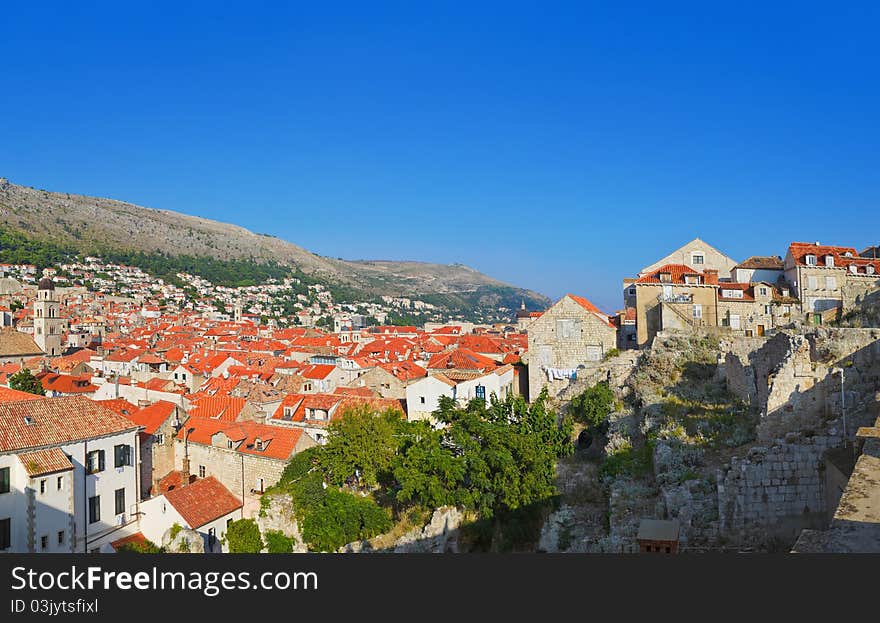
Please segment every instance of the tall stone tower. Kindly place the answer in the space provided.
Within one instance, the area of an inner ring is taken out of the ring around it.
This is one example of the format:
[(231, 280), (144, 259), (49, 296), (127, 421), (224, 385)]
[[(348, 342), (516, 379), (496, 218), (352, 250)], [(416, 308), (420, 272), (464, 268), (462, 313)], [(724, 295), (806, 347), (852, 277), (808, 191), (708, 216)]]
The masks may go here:
[(234, 305), (234, 321), (239, 323), (242, 319), (243, 315), (243, 307), (241, 301), (236, 301)]
[(55, 298), (55, 289), (54, 282), (47, 277), (39, 281), (36, 301), (34, 305), (34, 339), (38, 346), (49, 356), (56, 357), (62, 355), (61, 329), (62, 323), (59, 317), (60, 302)]

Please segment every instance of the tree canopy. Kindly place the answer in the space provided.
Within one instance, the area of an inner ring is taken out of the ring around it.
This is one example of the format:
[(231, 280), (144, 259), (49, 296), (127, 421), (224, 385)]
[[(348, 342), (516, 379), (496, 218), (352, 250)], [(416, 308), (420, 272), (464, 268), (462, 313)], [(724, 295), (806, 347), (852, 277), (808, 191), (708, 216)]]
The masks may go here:
[(9, 377), (9, 387), (12, 389), (42, 396), (45, 395), (45, 391), (39, 379), (34, 376), (29, 369), (23, 367), (20, 371)]

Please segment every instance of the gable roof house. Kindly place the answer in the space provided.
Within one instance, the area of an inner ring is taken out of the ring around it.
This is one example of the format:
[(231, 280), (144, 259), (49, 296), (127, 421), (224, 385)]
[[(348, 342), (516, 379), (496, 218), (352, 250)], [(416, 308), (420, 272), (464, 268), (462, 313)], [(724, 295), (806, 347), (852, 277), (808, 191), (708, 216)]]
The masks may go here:
[(607, 352), (615, 348), (617, 341), (617, 328), (608, 316), (583, 297), (567, 294), (531, 323), (528, 334), (529, 378), (529, 396), (534, 400), (545, 386), (553, 397), (568, 385), (571, 379), (576, 377), (578, 368), (592, 362), (601, 361)]
[(42, 398), (0, 403), (0, 512), (3, 550), (14, 552), (95, 552), (137, 523), (138, 488), (136, 446), (140, 426), (124, 417), (82, 396)]
[(684, 264), (666, 264), (646, 273), (633, 282), (636, 292), (636, 341), (639, 348), (649, 346), (658, 332), (664, 330), (690, 330), (696, 327), (717, 326), (716, 290), (720, 286), (716, 269), (699, 270)]
[(849, 309), (863, 296), (880, 288), (880, 259), (861, 256), (853, 247), (822, 245), (818, 243), (791, 242), (784, 261), (785, 278), (791, 284), (793, 292), (800, 301), (801, 312), (807, 315), (807, 319), (813, 322), (822, 322), (825, 311)]

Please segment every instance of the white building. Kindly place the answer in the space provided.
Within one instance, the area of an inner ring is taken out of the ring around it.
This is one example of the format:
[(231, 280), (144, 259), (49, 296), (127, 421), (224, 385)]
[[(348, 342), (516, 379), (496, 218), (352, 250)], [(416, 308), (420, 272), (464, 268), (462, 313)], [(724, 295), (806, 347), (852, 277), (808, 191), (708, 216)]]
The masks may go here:
[(137, 433), (141, 427), (87, 398), (76, 397), (46, 398), (0, 403), (0, 511), (0, 551), (20, 553), (32, 552), (93, 552), (118, 537), (136, 523), (138, 510)]
[(460, 406), (464, 406), (472, 399), (479, 398), (487, 400), (493, 395), (502, 400), (513, 392), (514, 374), (512, 365), (504, 365), (486, 373), (463, 373), (453, 370), (443, 373), (436, 373), (412, 382), (405, 388), (407, 408), (407, 416), (409, 420), (431, 419), (431, 414), (439, 408), (440, 396), (447, 396), (457, 401)]
[(176, 524), (184, 528), (195, 530), (203, 537), (206, 553), (218, 553), (222, 551), (220, 541), (224, 538), (228, 524), (241, 517), (242, 501), (236, 497), (212, 475), (175, 488), (141, 503), (140, 532), (153, 543), (160, 544), (166, 531)]

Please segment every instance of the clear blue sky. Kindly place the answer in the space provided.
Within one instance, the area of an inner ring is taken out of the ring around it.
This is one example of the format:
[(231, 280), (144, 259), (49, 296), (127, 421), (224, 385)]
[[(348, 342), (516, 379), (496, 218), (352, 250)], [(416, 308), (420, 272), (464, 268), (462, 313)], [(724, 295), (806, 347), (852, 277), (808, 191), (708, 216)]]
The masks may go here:
[(236, 223), (334, 257), (463, 262), (498, 278), (556, 297), (568, 291), (585, 295), (609, 312), (621, 306), (620, 280), (697, 235), (739, 260), (751, 254), (784, 254), (789, 240), (811, 240), (862, 247), (880, 241), (880, 3), (830, 3), (820, 8), (801, 2), (674, 3), (518, 3), (246, 3), (220, 10), (212, 3), (6, 3), (0, 45), (0, 176), (33, 187), (111, 197)]

